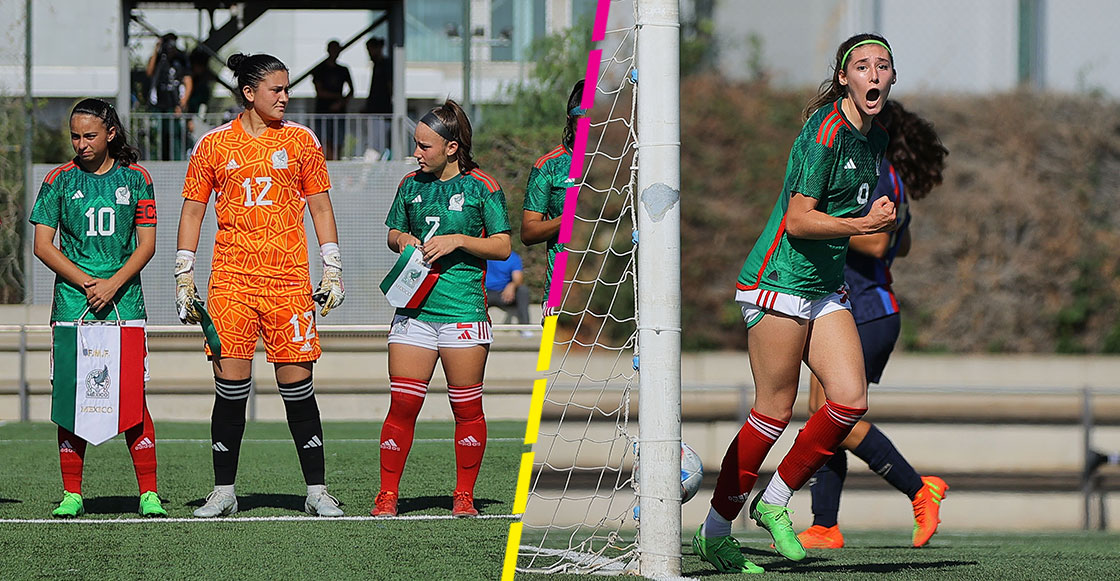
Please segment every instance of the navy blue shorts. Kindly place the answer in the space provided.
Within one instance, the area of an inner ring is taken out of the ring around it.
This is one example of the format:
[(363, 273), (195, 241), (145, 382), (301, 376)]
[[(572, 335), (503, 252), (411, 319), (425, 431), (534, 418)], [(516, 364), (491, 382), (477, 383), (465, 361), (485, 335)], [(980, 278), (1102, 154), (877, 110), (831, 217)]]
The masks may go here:
[(862, 343), (866, 376), (869, 383), (878, 383), (900, 334), (900, 315), (897, 313), (856, 325)]

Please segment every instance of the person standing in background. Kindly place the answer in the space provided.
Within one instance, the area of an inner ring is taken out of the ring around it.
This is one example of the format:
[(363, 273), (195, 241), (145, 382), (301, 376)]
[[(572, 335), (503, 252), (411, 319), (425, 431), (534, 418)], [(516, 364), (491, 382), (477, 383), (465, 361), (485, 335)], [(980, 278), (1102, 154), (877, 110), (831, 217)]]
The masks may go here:
[(349, 69), (337, 62), (342, 50), (340, 43), (336, 40), (330, 40), (327, 46), (327, 58), (313, 69), (311, 73), (316, 92), (315, 105), (315, 113), (332, 117), (320, 118), (317, 123), (316, 132), (322, 142), (326, 160), (337, 159), (345, 140), (345, 120), (334, 116), (346, 113), (349, 102), (353, 92), (353, 85)]

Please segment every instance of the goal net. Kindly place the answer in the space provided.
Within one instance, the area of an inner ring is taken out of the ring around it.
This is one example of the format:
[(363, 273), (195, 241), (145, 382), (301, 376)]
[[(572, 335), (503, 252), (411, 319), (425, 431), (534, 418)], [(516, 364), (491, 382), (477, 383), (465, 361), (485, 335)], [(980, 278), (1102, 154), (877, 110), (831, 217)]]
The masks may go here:
[[(578, 188), (578, 204), (570, 196), (564, 214), (575, 213), (564, 269), (557, 268), (555, 276), (564, 276), (554, 343), (548, 369), (518, 554), (518, 572), (647, 573), (638, 556), (649, 549), (641, 539), (641, 526), (667, 529), (679, 572), (679, 497), (671, 511), (677, 511), (675, 522), (642, 522), (638, 500), (640, 496), (634, 469), (640, 441), (635, 417), (640, 365), (639, 340), (648, 329), (639, 316), (638, 269), (643, 260), (639, 255), (639, 227), (643, 210), (638, 165), (639, 74), (637, 56), (643, 6), (648, 10), (649, 0), (600, 2), (599, 16), (609, 6), (607, 22), (596, 22), (596, 49), (589, 58), (589, 83), (597, 80), (595, 105), (573, 152), (573, 177)], [(679, 244), (673, 248), (677, 258), (665, 251), (667, 267), (678, 272), (669, 282), (676, 285), (675, 324), (662, 325), (661, 316), (655, 316), (657, 332), (676, 332), (676, 412), (675, 444), (671, 433), (646, 447), (679, 451)], [(660, 479), (679, 473), (679, 465), (658, 459)], [(679, 496), (679, 481), (660, 486), (654, 496), (661, 500), (666, 489)], [(659, 28), (670, 29), (675, 39), (669, 50), (677, 50), (675, 21)], [(672, 196), (679, 187), (679, 175), (673, 167)], [(654, 235), (655, 244), (665, 243)]]

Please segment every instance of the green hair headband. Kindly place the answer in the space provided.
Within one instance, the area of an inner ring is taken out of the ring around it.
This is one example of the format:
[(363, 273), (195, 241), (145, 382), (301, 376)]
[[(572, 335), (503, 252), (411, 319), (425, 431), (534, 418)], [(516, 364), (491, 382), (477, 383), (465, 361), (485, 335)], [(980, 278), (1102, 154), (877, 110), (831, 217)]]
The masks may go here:
[(866, 39), (855, 44), (846, 51), (841, 62), (841, 69), (845, 68), (847, 59), (852, 51), (859, 46), (870, 44), (876, 44), (885, 48), (891, 56), (894, 56), (889, 46), (883, 42), (875, 39)]

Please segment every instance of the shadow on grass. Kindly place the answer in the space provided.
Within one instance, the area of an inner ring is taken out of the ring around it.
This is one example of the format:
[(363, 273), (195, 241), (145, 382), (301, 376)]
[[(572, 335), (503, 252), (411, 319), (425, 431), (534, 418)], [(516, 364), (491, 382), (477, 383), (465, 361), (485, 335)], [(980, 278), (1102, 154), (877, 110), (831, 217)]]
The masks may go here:
[(24, 502), (24, 501), (17, 499), (4, 498), (0, 498), (0, 504), (15, 504)]
[(83, 498), (83, 505), (87, 514), (136, 514), (139, 509), (139, 495), (134, 496), (107, 496), (89, 497)]
[[(398, 514), (403, 515), (412, 512), (417, 512), (435, 509), (443, 509), (447, 511), (451, 510), (453, 502), (452, 496), (448, 495), (441, 495), (437, 496), (403, 497), (398, 500)], [(496, 504), (500, 504), (501, 501), (492, 499), (482, 498), (474, 498), (474, 505), (482, 514), (486, 514), (486, 507)]]
[(779, 562), (763, 565), (768, 572), (813, 573), (859, 573), (880, 574), (895, 573), (906, 571), (933, 570), (977, 566), (980, 562), (974, 561), (947, 560), (924, 562), (902, 562), (880, 563), (845, 564), (830, 565), (831, 559), (816, 559), (808, 558), (800, 562), (794, 563)]
[[(239, 513), (259, 508), (272, 508), (295, 511), (300, 513), (304, 512), (305, 495), (285, 494), (272, 494), (253, 493), (246, 495), (237, 495), (237, 501)], [(185, 506), (199, 507), (205, 504), (205, 498), (199, 498), (188, 502)]]

